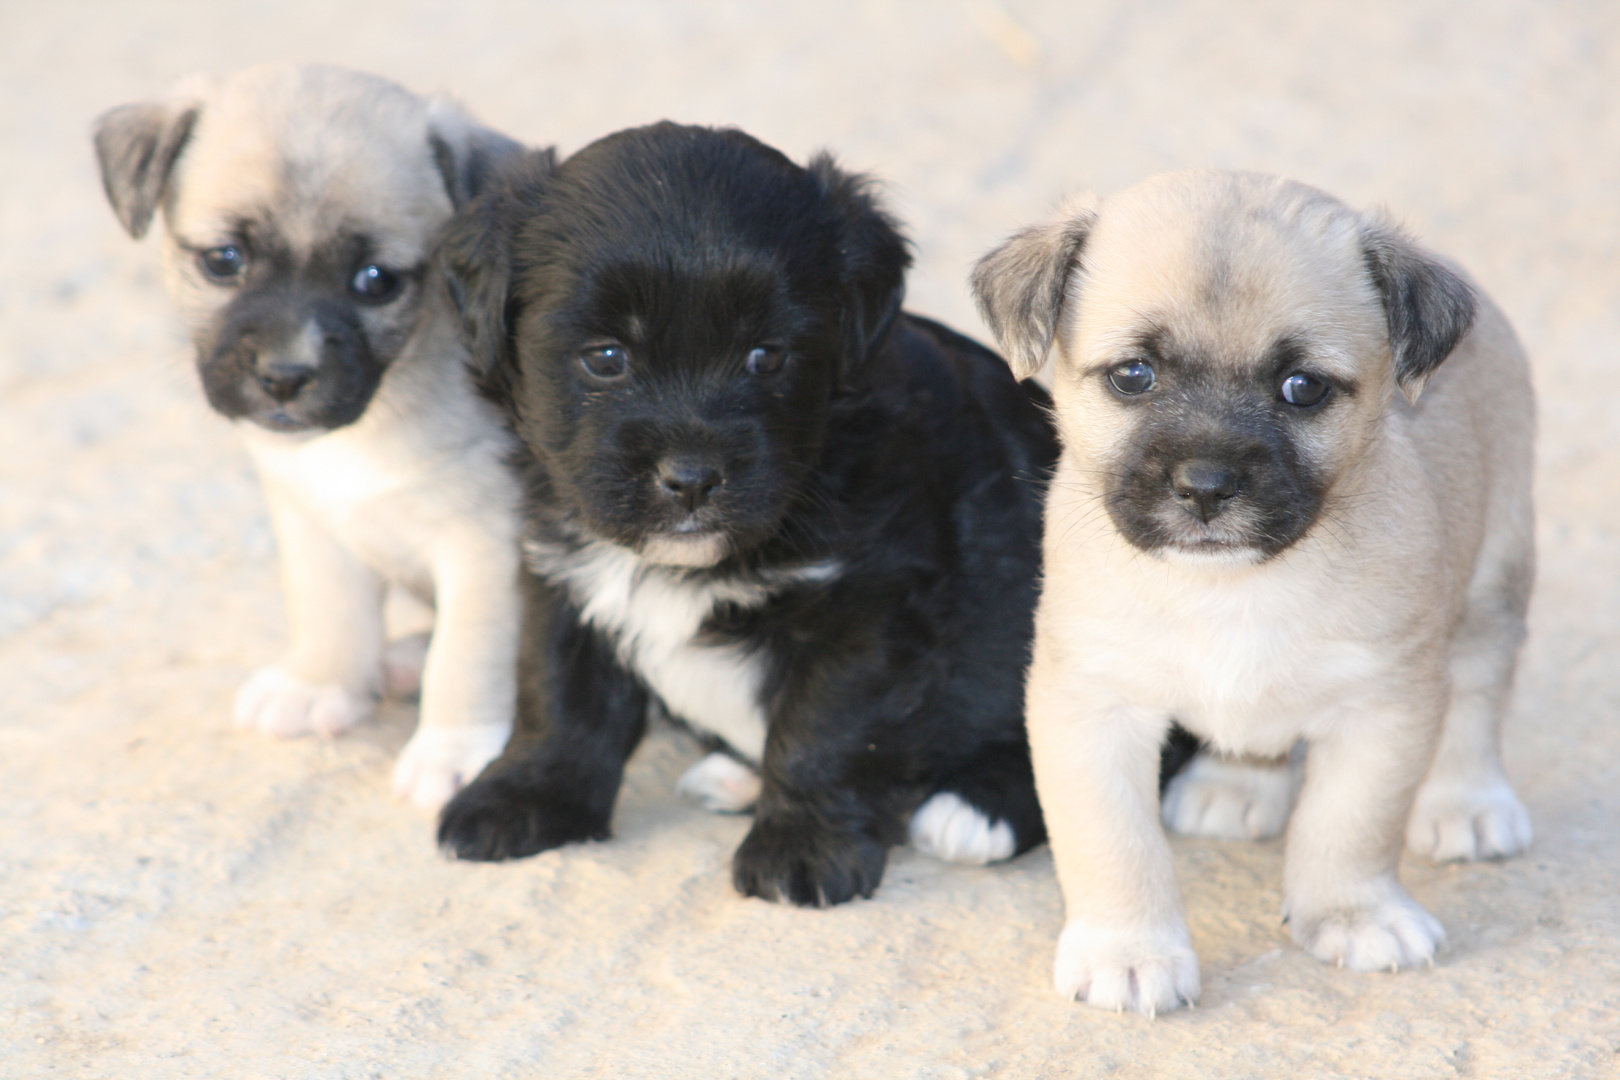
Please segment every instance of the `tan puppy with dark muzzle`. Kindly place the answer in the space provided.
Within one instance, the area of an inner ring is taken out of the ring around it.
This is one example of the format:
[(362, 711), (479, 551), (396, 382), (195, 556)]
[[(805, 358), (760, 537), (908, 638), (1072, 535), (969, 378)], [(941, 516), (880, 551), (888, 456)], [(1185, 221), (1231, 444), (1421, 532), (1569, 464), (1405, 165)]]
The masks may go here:
[(430, 257), (441, 225), (519, 145), (480, 126), (447, 101), (420, 98), (378, 77), (327, 67), (267, 67), (181, 84), (165, 100), (115, 109), (97, 121), (96, 143), (107, 194), (126, 229), (139, 239), (161, 207), (166, 278), (196, 345), (199, 372), (211, 406), (237, 422), (263, 482), (279, 545), (292, 640), (287, 654), (244, 684), (235, 706), (238, 725), (277, 735), (336, 734), (370, 716), (383, 683), (385, 587), (392, 582), (435, 606), (434, 627), (422, 674), (420, 725), (394, 769), (395, 791), (413, 804), (436, 808), (505, 747), (514, 717), (519, 623), (518, 484), (504, 464), (513, 443), (497, 413), (473, 387), (454, 314), (430, 274)]
[(1246, 173), (1202, 172), (1164, 175), (1109, 199), (1074, 203), (1057, 222), (1021, 231), (977, 266), (974, 291), (1017, 373), (1032, 375), (1056, 342), (1055, 398), (1064, 450), (1047, 506), (1044, 585), (1026, 705), (1038, 785), (1068, 912), (1054, 967), (1058, 991), (1100, 1006), (1154, 1013), (1197, 999), (1201, 980), (1155, 798), (1159, 747), (1173, 718), (1222, 753), (1277, 758), (1304, 741), (1307, 770), (1289, 826), (1283, 907), (1293, 937), (1316, 957), (1367, 971), (1429, 962), (1444, 931), (1396, 880), (1404, 827), (1422, 783), (1412, 838), (1422, 851), (1450, 854), (1438, 838), (1469, 832), (1472, 854), (1511, 854), (1529, 842), (1528, 821), (1501, 768), (1498, 733), (1524, 628), (1533, 570), (1531, 486), (1533, 402), (1526, 360), (1503, 316), (1459, 276), (1390, 227), (1299, 183)]

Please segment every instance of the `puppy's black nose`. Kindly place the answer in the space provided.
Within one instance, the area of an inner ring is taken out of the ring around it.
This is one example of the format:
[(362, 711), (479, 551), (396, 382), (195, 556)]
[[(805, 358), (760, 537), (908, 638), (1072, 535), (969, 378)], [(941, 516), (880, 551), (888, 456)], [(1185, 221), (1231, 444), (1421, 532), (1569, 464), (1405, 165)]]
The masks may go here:
[(1238, 475), (1224, 466), (1209, 461), (1190, 461), (1177, 465), (1171, 475), (1171, 481), (1176, 497), (1187, 510), (1206, 523), (1223, 510), (1227, 502), (1241, 492), (1241, 481)]
[(703, 459), (685, 458), (668, 458), (658, 465), (658, 486), (670, 498), (684, 505), (687, 511), (695, 511), (707, 501), (714, 489), (723, 484), (723, 477), (715, 467)]
[(260, 386), (276, 401), (285, 403), (295, 397), (302, 388), (313, 379), (316, 372), (314, 367), (300, 364), (272, 363), (263, 368), (257, 376)]

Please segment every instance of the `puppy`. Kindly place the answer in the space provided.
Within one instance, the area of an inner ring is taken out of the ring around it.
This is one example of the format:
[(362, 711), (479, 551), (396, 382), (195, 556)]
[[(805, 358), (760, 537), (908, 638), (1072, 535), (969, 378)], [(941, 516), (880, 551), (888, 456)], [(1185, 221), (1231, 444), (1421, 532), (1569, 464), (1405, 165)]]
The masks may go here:
[(138, 239), (163, 209), (165, 275), (195, 344), (201, 381), (211, 406), (237, 423), (263, 482), (279, 545), (292, 640), (288, 653), (245, 683), (234, 704), (237, 725), (281, 736), (341, 733), (371, 715), (383, 677), (385, 585), (394, 582), (437, 608), (421, 684), (421, 721), (394, 769), (396, 793), (412, 803), (435, 809), (504, 747), (513, 721), (520, 612), (517, 480), (503, 464), (513, 442), (500, 415), (474, 388), (454, 314), (428, 278), (428, 260), (439, 229), (519, 145), (481, 127), (448, 101), (421, 99), (378, 77), (327, 67), (263, 67), (215, 80), (191, 79), (161, 101), (115, 108), (97, 122), (95, 141), (107, 195), (125, 228)]
[(976, 864), (1010, 857), (1044, 838), (1024, 736), (1021, 676), (1032, 630), (1041, 492), (1057, 451), (1040, 389), (1018, 385), (995, 354), (933, 322), (900, 313), (907, 246), (862, 179), (821, 156), (804, 168), (740, 132), (662, 124), (605, 137), (555, 168), (542, 156), (457, 220), (445, 237), (445, 264), (475, 350), (528, 449), (526, 551), (532, 577), (517, 734), (508, 750), (444, 809), (440, 839), (459, 858), (502, 859), (606, 835), (625, 760), (642, 735), (649, 698), (723, 747), (681, 782), (714, 807), (755, 810), (755, 822), (734, 859), (734, 884), (745, 895), (821, 906), (873, 893), (891, 845), (904, 838), (942, 857)]
[[(1366, 971), (1430, 961), (1444, 931), (1396, 880), (1403, 828), (1421, 782), (1413, 846), (1443, 856), (1456, 850), (1445, 838), (1468, 832), (1473, 855), (1509, 855), (1529, 842), (1528, 821), (1501, 768), (1498, 732), (1522, 638), (1533, 571), (1531, 487), (1533, 403), (1526, 361), (1505, 319), (1461, 277), (1395, 230), (1301, 184), (1252, 174), (1200, 172), (1163, 176), (1105, 201), (1080, 201), (1055, 222), (1018, 233), (976, 267), (973, 288), (1017, 372), (1030, 375), (1057, 342), (1054, 398), (1064, 447), (1046, 514), (1045, 577), (1028, 686), (1031, 750), (1068, 911), (1054, 974), (1063, 995), (1151, 1014), (1197, 998), (1201, 982), (1154, 796), (1154, 750), (1172, 718), (1223, 753), (1277, 757), (1306, 742), (1306, 773), (1288, 830), (1284, 909), (1292, 936), (1314, 956)], [(1201, 782), (1242, 783), (1207, 772)]]

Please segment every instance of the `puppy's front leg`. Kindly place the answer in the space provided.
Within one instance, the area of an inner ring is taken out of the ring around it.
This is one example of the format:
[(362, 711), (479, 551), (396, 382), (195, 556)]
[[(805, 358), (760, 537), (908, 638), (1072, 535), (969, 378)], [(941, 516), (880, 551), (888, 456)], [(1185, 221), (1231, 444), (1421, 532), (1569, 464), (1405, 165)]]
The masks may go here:
[(1047, 660), (1039, 640), (1028, 686), (1028, 722), (1036, 781), (1066, 907), (1066, 922), (1057, 950), (1053, 977), (1058, 992), (1068, 998), (1115, 1010), (1128, 1008), (1151, 1016), (1197, 1000), (1201, 990), (1198, 962), (1192, 948), (1170, 850), (1158, 821), (1157, 788), (1159, 749), (1170, 718), (1106, 699)]
[(1408, 894), (1396, 878), (1405, 822), (1416, 789), (1429, 762), (1443, 701), (1434, 703), (1424, 716), (1420, 703), (1436, 694), (1413, 692), (1408, 701), (1378, 703), (1360, 709), (1355, 723), (1311, 739), (1305, 781), (1288, 831), (1285, 874), (1285, 914), (1294, 940), (1317, 958), (1359, 970), (1390, 970), (1429, 961), (1444, 938), (1443, 926)]
[(438, 834), (440, 846), (460, 859), (492, 861), (522, 857), (575, 841), (606, 838), (625, 763), (646, 729), (647, 693), (618, 663), (609, 643), (596, 631), (580, 623), (577, 612), (555, 589), (533, 575), (522, 574), (523, 620), (515, 730), (503, 753), (442, 809)]
[(876, 702), (855, 700), (847, 681), (838, 694), (813, 693), (814, 678), (807, 678), (780, 696), (789, 703), (771, 718), (764, 751), (754, 824), (733, 858), (733, 883), (741, 894), (806, 906), (829, 906), (872, 894), (883, 877), (888, 847), (902, 839), (898, 819), (889, 803), (895, 793), (881, 760), (885, 749), (865, 736), (876, 729), (869, 714)]
[(284, 596), (291, 632), (290, 648), (278, 662), (255, 673), (236, 694), (234, 714), (237, 725), (284, 737), (315, 733), (334, 736), (372, 716), (379, 693), (383, 637), (383, 583), (380, 577), (326, 532), (293, 500), (267, 483), (266, 493), (280, 552)]
[(435, 561), (435, 623), (423, 674), (419, 727), (397, 760), (393, 775), (394, 793), (414, 806), (436, 810), (501, 752), (511, 735), (517, 692), (518, 643), (521, 632), (522, 604), (516, 543), (491, 543), (499, 537), (462, 537)]

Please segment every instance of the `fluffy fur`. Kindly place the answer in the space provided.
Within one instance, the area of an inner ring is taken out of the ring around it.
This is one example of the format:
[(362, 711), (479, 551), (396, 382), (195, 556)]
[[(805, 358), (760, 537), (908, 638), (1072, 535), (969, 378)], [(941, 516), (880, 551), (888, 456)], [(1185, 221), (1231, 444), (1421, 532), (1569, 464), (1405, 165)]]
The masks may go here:
[(444, 810), (440, 838), (460, 858), (503, 859), (606, 834), (625, 759), (641, 737), (649, 696), (733, 755), (699, 764), (682, 785), (712, 807), (755, 810), (755, 822), (734, 860), (734, 883), (743, 894), (819, 906), (871, 894), (917, 806), (936, 798), (914, 833), (922, 847), (970, 862), (1009, 857), (1043, 838), (1023, 730), (1021, 672), (1027, 660), (1038, 558), (1039, 500), (1057, 449), (1039, 388), (1017, 384), (994, 354), (930, 321), (899, 313), (907, 249), (863, 180), (819, 157), (806, 169), (741, 133), (663, 124), (606, 137), (557, 167), (540, 157), (459, 220), (446, 239), (446, 271), (489, 379), (527, 445), (530, 595), (519, 731), (510, 749)]
[(514, 441), (472, 382), (454, 314), (427, 275), (437, 231), (518, 145), (477, 125), (447, 101), (422, 99), (380, 78), (327, 67), (269, 67), (184, 83), (162, 101), (116, 108), (98, 120), (95, 139), (108, 198), (130, 235), (140, 238), (161, 209), (166, 277), (196, 346), (199, 374), (211, 405), (238, 424), (262, 479), (280, 548), (292, 640), (286, 655), (248, 680), (235, 701), (238, 724), (277, 735), (335, 734), (369, 717), (384, 679), (384, 587), (397, 583), (437, 608), (421, 682), (421, 723), (394, 770), (394, 789), (412, 803), (435, 809), (504, 747), (512, 725), (519, 624), (518, 484), (504, 464)]
[[(1392, 228), (1303, 185), (1256, 175), (1209, 172), (1163, 176), (1115, 197), (1072, 204), (1057, 222), (1021, 232), (979, 264), (974, 289), (1010, 357), (1026, 373), (1056, 344), (1055, 400), (1064, 449), (1047, 508), (1044, 585), (1028, 692), (1032, 752), (1068, 913), (1054, 968), (1059, 992), (1106, 1007), (1156, 1012), (1196, 999), (1201, 983), (1154, 795), (1154, 750), (1172, 717), (1223, 754), (1280, 757), (1303, 739), (1308, 757), (1288, 831), (1284, 907), (1291, 935), (1314, 956), (1362, 970), (1428, 962), (1444, 931), (1396, 880), (1404, 825), (1413, 849), (1438, 858), (1511, 855), (1529, 842), (1529, 823), (1502, 770), (1498, 733), (1524, 628), (1533, 567), (1530, 483), (1534, 409), (1526, 361), (1504, 318), (1459, 275)], [(1281, 826), (1295, 787), (1288, 776), (1204, 760), (1174, 782), (1163, 811), (1175, 825), (1213, 834), (1261, 834)]]

